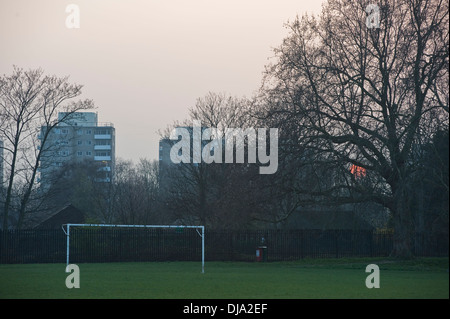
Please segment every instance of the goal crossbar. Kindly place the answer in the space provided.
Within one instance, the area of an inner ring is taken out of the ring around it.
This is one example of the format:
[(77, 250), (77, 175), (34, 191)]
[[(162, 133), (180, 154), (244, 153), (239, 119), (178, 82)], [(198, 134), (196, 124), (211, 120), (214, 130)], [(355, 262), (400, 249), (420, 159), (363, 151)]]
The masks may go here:
[[(70, 242), (70, 227), (100, 227), (123, 228), (176, 228), (174, 229), (187, 228), (196, 229), (198, 234), (198, 229), (202, 230), (199, 234), (202, 239), (202, 273), (204, 273), (205, 255), (204, 250), (205, 252), (205, 226), (176, 225), (137, 225), (103, 224), (75, 224), (69, 223), (67, 224), (63, 224), (62, 227), (63, 230), (66, 235), (66, 246), (67, 244), (66, 253), (66, 264), (69, 265), (69, 256), (70, 252), (69, 248)], [(66, 226), (66, 228), (63, 227)]]

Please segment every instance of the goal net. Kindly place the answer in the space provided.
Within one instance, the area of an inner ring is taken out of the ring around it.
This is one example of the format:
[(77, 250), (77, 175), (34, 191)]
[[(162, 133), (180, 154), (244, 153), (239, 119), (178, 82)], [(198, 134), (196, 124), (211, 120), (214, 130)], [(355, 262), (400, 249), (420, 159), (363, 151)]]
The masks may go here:
[(202, 273), (204, 273), (205, 247), (205, 226), (169, 225), (125, 225), (103, 224), (65, 224), (61, 226), (66, 236), (66, 263), (97, 262), (122, 262), (145, 261), (201, 261), (202, 267)]

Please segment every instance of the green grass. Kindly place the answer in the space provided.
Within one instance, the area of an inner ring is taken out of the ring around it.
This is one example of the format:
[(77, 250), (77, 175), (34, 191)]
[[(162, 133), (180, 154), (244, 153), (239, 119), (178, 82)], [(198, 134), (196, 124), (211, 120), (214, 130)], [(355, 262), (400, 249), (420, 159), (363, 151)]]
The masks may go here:
[[(422, 258), (405, 261), (390, 259), (359, 259), (352, 259), (313, 259), (294, 262), (246, 263), (240, 262), (206, 262), (205, 274), (201, 274), (201, 265), (197, 262), (78, 264), (80, 268), (80, 288), (69, 289), (64, 285), (67, 275), (64, 264), (48, 264), (0, 265), (0, 298), (150, 298), (161, 299), (170, 298), (209, 299), (248, 298), (252, 299), (279, 298), (287, 299), (296, 298), (443, 298), (449, 299), (449, 258)], [(376, 263), (380, 268), (380, 289), (368, 289), (365, 285), (365, 279), (369, 274), (365, 272), (365, 267), (371, 263)]]

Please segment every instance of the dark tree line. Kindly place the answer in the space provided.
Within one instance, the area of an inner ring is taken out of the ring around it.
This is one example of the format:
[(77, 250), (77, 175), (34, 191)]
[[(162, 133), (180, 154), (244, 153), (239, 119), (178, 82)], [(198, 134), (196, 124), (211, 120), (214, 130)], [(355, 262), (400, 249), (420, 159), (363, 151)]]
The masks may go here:
[[(442, 165), (428, 166), (423, 161), (441, 161), (438, 141), (448, 132), (448, 2), (438, 0), (394, 1), (377, 1), (379, 26), (368, 27), (366, 7), (372, 2), (329, 0), (320, 15), (298, 17), (287, 25), (289, 34), (275, 51), (275, 61), (267, 66), (263, 83), (259, 95), (232, 110), (243, 109), (243, 123), (260, 127), (275, 127), (280, 129), (280, 168), (271, 181), (272, 187), (246, 187), (249, 191), (238, 197), (244, 202), (252, 201), (245, 196), (250, 193), (264, 194), (262, 198), (254, 197), (254, 210), (260, 202), (265, 207), (257, 212), (258, 217), (264, 216), (264, 210), (271, 206), (273, 215), (287, 215), (300, 205), (339, 205), (371, 202), (387, 209), (391, 214), (395, 240), (393, 256), (410, 256), (417, 209), (421, 206), (421, 215), (434, 210), (433, 205), (441, 206), (439, 217), (448, 221), (448, 170)], [(209, 103), (205, 105), (197, 105), (192, 115), (208, 124), (219, 125), (209, 119), (226, 119)], [(438, 204), (425, 203), (430, 196), (430, 181), (438, 186)], [(201, 216), (205, 214), (203, 203), (208, 203), (204, 189), (199, 188)], [(422, 189), (422, 204), (418, 204), (415, 195)], [(354, 174), (354, 167), (365, 174)], [(198, 179), (200, 186), (205, 180)]]
[[(239, 98), (223, 93), (210, 93), (200, 98), (190, 109), (189, 119), (168, 128), (161, 138), (168, 140), (172, 129), (177, 126), (190, 127), (195, 119), (207, 127), (218, 128), (217, 134), (227, 128), (278, 128), (278, 168), (275, 174), (263, 175), (258, 173), (258, 163), (203, 163), (170, 165), (142, 160), (136, 164), (124, 161), (117, 161), (113, 182), (105, 184), (95, 182), (95, 174), (80, 166), (71, 168), (74, 174), (64, 177), (72, 186), (65, 189), (62, 177), (54, 186), (54, 199), (69, 198), (84, 208), (94, 220), (121, 223), (198, 223), (214, 228), (239, 228), (281, 223), (300, 207), (379, 207), (380, 215), (388, 210), (395, 238), (393, 256), (411, 257), (414, 231), (448, 231), (448, 105), (449, 51), (448, 2), (441, 0), (399, 0), (359, 1), (328, 0), (320, 15), (298, 17), (286, 24), (289, 34), (274, 51), (275, 56), (266, 68), (260, 91), (252, 98)], [(42, 78), (42, 74), (15, 70), (13, 77), (2, 77), (0, 83), (0, 138), (5, 141), (6, 162), (8, 179), (2, 200), (4, 226), (12, 209), (18, 212), (21, 221), (26, 212), (37, 211), (42, 202), (35, 180), (35, 173), (40, 154), (32, 144), (33, 128), (43, 125), (55, 127), (54, 112), (64, 107), (72, 112), (92, 106), (90, 101), (62, 103), (79, 96), (81, 87), (69, 85), (65, 79)], [(368, 23), (368, 4), (377, 6), (375, 24)], [(249, 149), (249, 137), (241, 142)], [(224, 136), (214, 136), (219, 142)]]

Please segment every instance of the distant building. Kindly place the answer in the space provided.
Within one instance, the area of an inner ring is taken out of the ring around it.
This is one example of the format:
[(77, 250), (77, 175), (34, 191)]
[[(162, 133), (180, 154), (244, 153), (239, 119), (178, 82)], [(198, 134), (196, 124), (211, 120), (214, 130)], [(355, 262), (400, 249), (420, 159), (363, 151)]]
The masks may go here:
[[(159, 140), (159, 175), (158, 173), (160, 189), (167, 190), (167, 188), (173, 186), (173, 181), (178, 178), (182, 176), (182, 173), (180, 172), (182, 164), (172, 162), (170, 155), (171, 149), (180, 139), (171, 140), (171, 139), (166, 137)], [(192, 145), (192, 133), (193, 127), (188, 127), (183, 126), (180, 128), (185, 128), (189, 130), (190, 134), (191, 141), (190, 145)], [(192, 166), (197, 166), (198, 164), (191, 163)], [(204, 147), (205, 142), (203, 142)]]
[(77, 112), (70, 114), (64, 112), (60, 112), (57, 117), (62, 122), (50, 131), (44, 146), (42, 146), (42, 142), (46, 133), (47, 127), (43, 126), (39, 135), (41, 142), (40, 147), (44, 147), (41, 157), (39, 170), (40, 174), (39, 182), (43, 185), (48, 185), (51, 181), (53, 173), (57, 170), (62, 168), (65, 164), (82, 162), (88, 160), (98, 165), (98, 169), (101, 173), (97, 179), (98, 182), (109, 182), (111, 181), (115, 163), (115, 129), (112, 123), (99, 123), (97, 113), (89, 112)]
[(176, 164), (171, 161), (170, 156), (170, 150), (174, 143), (175, 142), (167, 138), (164, 138), (159, 141), (159, 169), (158, 180), (160, 189), (164, 192), (167, 192), (168, 188), (172, 187), (173, 180), (177, 178), (179, 173), (178, 166), (179, 168), (180, 164)]
[[(210, 163), (206, 165), (214, 166), (214, 164), (221, 164), (225, 163), (230, 164), (234, 163), (241, 165), (258, 167), (260, 165), (256, 163), (256, 143), (253, 147), (255, 155), (254, 161), (249, 161), (249, 146), (247, 143), (248, 137), (248, 133), (240, 129), (236, 129), (235, 134), (239, 135), (240, 141), (234, 134), (229, 137), (223, 137), (211, 139), (209, 137), (204, 139), (205, 130), (210, 129), (206, 127), (200, 127), (180, 126), (175, 129), (184, 129), (188, 131), (190, 140), (187, 144), (188, 154), (181, 154), (181, 150), (175, 145), (183, 139), (179, 136), (173, 140), (166, 137), (159, 140), (159, 167), (160, 179), (168, 178), (168, 175), (177, 176), (176, 169), (180, 169), (181, 166), (196, 167), (203, 163)], [(176, 159), (184, 164), (172, 162), (171, 153), (173, 147), (178, 150), (178, 154), (174, 153)], [(241, 156), (238, 161), (237, 148), (242, 149)], [(200, 134), (196, 137), (200, 140), (194, 139), (194, 134)], [(205, 157), (208, 157), (208, 162), (205, 162)], [(196, 128), (200, 129), (195, 133)], [(216, 159), (216, 152), (219, 154)], [(238, 147), (237, 143), (242, 143)], [(231, 151), (231, 156), (227, 153)], [(230, 149), (227, 148), (231, 145)], [(186, 161), (180, 158), (184, 158)]]
[[(180, 136), (173, 140), (166, 137), (159, 140), (159, 185), (160, 189), (166, 192), (174, 187), (178, 187), (181, 180), (187, 177), (192, 177), (192, 171), (204, 162), (201, 159), (199, 164), (194, 161), (195, 152), (194, 147), (195, 142), (193, 137), (194, 133), (194, 128), (190, 126), (178, 126), (177, 128), (186, 129), (190, 134), (189, 149), (190, 152), (187, 157), (189, 163), (174, 163), (171, 158), (171, 151), (175, 144), (181, 141)], [(201, 140), (200, 145), (200, 150), (199, 154), (201, 158), (205, 145), (212, 141), (208, 140)], [(207, 127), (201, 127), (200, 131), (202, 135)], [(215, 162), (207, 165), (210, 166), (214, 166)], [(182, 155), (179, 151), (178, 156)], [(223, 150), (226, 145), (223, 144)], [(221, 143), (225, 143), (223, 139)]]

